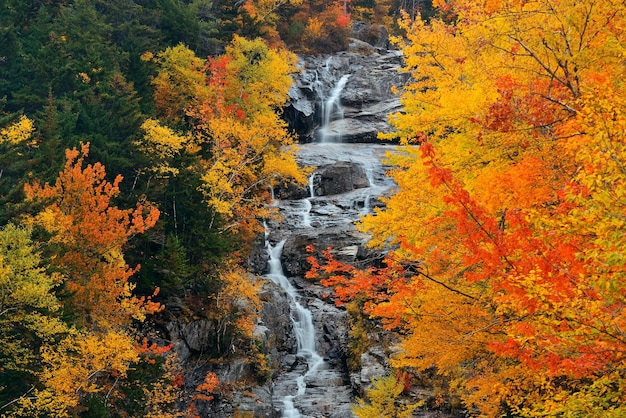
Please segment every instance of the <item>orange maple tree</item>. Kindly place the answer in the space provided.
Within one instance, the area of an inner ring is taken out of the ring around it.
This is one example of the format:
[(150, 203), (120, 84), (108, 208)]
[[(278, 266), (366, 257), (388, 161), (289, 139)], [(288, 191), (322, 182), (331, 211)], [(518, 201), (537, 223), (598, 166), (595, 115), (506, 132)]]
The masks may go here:
[(622, 56), (626, 39), (622, 29), (626, 18), (620, 2), (570, 1), (490, 1), (485, 4), (461, 0), (437, 3), (445, 9), (445, 19), (403, 21), (407, 39), (401, 42), (412, 81), (401, 95), (405, 110), (390, 117), (396, 132), (405, 147), (389, 159), (396, 167), (391, 173), (399, 188), (395, 195), (385, 199), (386, 208), (362, 220), (361, 229), (372, 234), (370, 245), (389, 249), (385, 268), (362, 271), (337, 264), (330, 251), (324, 264), (313, 260), (314, 274), (335, 287), (339, 298), (368, 297), (367, 312), (382, 319), (389, 329), (401, 331), (401, 352), (393, 359), (396, 366), (424, 369), (432, 366), (453, 380), (466, 406), (485, 415), (551, 416), (573, 414), (604, 416), (623, 416), (626, 353), (624, 297), (626, 209), (624, 186), (626, 181), (624, 135), (626, 128)]
[(27, 199), (44, 201), (45, 208), (31, 220), (53, 235), (49, 242), (54, 248), (55, 253), (51, 264), (61, 269), (66, 278), (65, 287), (68, 294), (67, 307), (76, 315), (79, 322), (93, 326), (107, 328), (128, 325), (132, 319), (143, 319), (146, 314), (158, 311), (162, 307), (145, 297), (137, 297), (132, 294), (134, 286), (128, 279), (140, 268), (128, 266), (124, 260), (123, 249), (133, 235), (142, 233), (154, 225), (158, 219), (159, 211), (150, 205), (140, 203), (133, 209), (121, 209), (112, 205), (112, 199), (119, 194), (119, 187), (122, 177), (118, 175), (112, 183), (105, 179), (106, 174), (104, 166), (99, 163), (84, 165), (84, 159), (88, 155), (89, 145), (84, 143), (81, 150), (73, 149), (66, 151), (67, 162), (54, 185), (36, 183), (25, 186)]
[(121, 176), (117, 176), (112, 183), (106, 180), (105, 167), (101, 163), (85, 164), (90, 145), (84, 144), (80, 150), (74, 149), (65, 151), (67, 160), (55, 183), (42, 185), (36, 182), (25, 186), (27, 199), (41, 205), (41, 210), (25, 222), (41, 228), (48, 234), (42, 234), (50, 266), (58, 275), (60, 284), (59, 299), (67, 316), (68, 324), (54, 341), (40, 347), (41, 370), (36, 374), (40, 384), (33, 386), (31, 396), (16, 399), (14, 416), (73, 416), (85, 408), (85, 403), (90, 399), (106, 399), (112, 410), (124, 396), (122, 391), (131, 370), (144, 359), (162, 375), (153, 382), (159, 393), (145, 389), (143, 399), (146, 403), (146, 416), (174, 416), (165, 410), (175, 401), (175, 389), (164, 385), (169, 377), (166, 367), (155, 366), (154, 357), (162, 357), (169, 347), (138, 345), (134, 336), (133, 321), (144, 321), (147, 314), (158, 312), (163, 306), (152, 301), (150, 297), (133, 295), (134, 285), (129, 279), (140, 267), (129, 267), (124, 258), (124, 249), (133, 235), (142, 233), (154, 225), (160, 212), (148, 203), (140, 203), (130, 209), (121, 209), (113, 204), (113, 199), (118, 195)]

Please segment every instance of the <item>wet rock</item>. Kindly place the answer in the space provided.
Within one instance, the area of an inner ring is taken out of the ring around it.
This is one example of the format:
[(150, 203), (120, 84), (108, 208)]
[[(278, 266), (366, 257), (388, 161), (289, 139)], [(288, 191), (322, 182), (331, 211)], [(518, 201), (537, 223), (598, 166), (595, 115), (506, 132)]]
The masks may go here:
[(290, 319), (290, 313), (291, 309), (289, 301), (283, 290), (274, 284), (268, 281), (265, 285), (260, 297), (263, 303), (263, 308), (261, 312), (260, 321), (255, 330), (264, 329), (268, 330), (262, 334), (261, 344), (263, 353), (268, 356), (271, 365), (277, 366), (283, 363), (286, 356), (293, 351), (296, 344), (296, 340), (293, 331), (292, 323)]
[(317, 175), (313, 177), (314, 181), (314, 186), (315, 196), (324, 196), (345, 193), (355, 189), (368, 187), (369, 184), (365, 170), (362, 165), (347, 161), (343, 161), (322, 167), (317, 170)]
[[(387, 150), (384, 146), (357, 144), (303, 144), (298, 154), (301, 164), (316, 167), (312, 181), (314, 190), (313, 194), (282, 193), (276, 205), (283, 220), (268, 220), (268, 246), (259, 248), (253, 266), (267, 265), (268, 248), (276, 258), (276, 249), (280, 249), (280, 264), (286, 280), (290, 283), (284, 292), (269, 283), (262, 295), (264, 310), (256, 331), (263, 341), (263, 352), (269, 356), (272, 367), (271, 397), (266, 408), (254, 413), (272, 414), (277, 417), (297, 412), (301, 417), (353, 418), (352, 405), (355, 394), (360, 393), (361, 380), (368, 385), (370, 377), (376, 370), (366, 357), (364, 374), (357, 373), (358, 379), (351, 378), (347, 365), (349, 330), (346, 310), (336, 306), (330, 290), (303, 276), (309, 268), (307, 247), (314, 244), (317, 257), (320, 250), (333, 246), (332, 252), (337, 260), (355, 263), (372, 261), (374, 253), (364, 247), (369, 236), (356, 230), (354, 223), (364, 214), (370, 213), (375, 197), (389, 192), (393, 184), (384, 174), (385, 167), (379, 162)], [(312, 319), (315, 337), (315, 356), (310, 350), (299, 350), (293, 336), (295, 330), (302, 332), (301, 308), (305, 308)], [(273, 283), (281, 283), (274, 268), (271, 278)], [(291, 310), (287, 309), (286, 296), (293, 297)]]
[(370, 24), (359, 21), (354, 21), (351, 27), (352, 31), (354, 37), (363, 42), (374, 47), (384, 49), (388, 49), (390, 45), (387, 29), (383, 25)]
[(216, 331), (213, 323), (209, 320), (203, 319), (187, 321), (183, 319), (168, 322), (166, 327), (169, 334), (169, 338), (174, 344), (174, 349), (182, 361), (186, 360), (193, 352), (199, 353), (208, 351), (212, 344), (212, 339)]
[(357, 384), (360, 388), (371, 386), (372, 379), (386, 375), (389, 369), (387, 362), (387, 357), (380, 346), (374, 346), (361, 355), (361, 369), (359, 374), (353, 378), (353, 384)]
[(335, 226), (330, 230), (322, 228), (313, 228), (305, 234), (288, 237), (283, 252), (283, 268), (289, 276), (303, 276), (311, 267), (307, 259), (311, 254), (307, 253), (306, 248), (312, 244), (317, 252), (333, 247), (332, 253), (337, 256), (336, 259), (340, 261), (351, 262), (361, 259), (365, 259), (372, 255), (375, 251), (367, 250), (364, 246), (368, 239), (366, 234), (356, 231), (352, 225), (344, 225), (343, 227)]
[(339, 97), (342, 108), (341, 117), (335, 116), (324, 129), (325, 136), (340, 142), (376, 142), (378, 132), (390, 132), (391, 128), (388, 122), (388, 115), (402, 110), (398, 94), (394, 94), (393, 87), (401, 88), (409, 78), (407, 74), (400, 71), (403, 64), (401, 52), (394, 50), (390, 51), (386, 31), (380, 27), (358, 25), (357, 36), (362, 39), (352, 39), (348, 50), (329, 56), (313, 56), (301, 57), (300, 64), (302, 71), (294, 77), (295, 83), (289, 93), (290, 99), (286, 107), (284, 116), (290, 126), (300, 137), (302, 142), (312, 142), (320, 139), (319, 131), (323, 123), (323, 104), (344, 75), (350, 75)]

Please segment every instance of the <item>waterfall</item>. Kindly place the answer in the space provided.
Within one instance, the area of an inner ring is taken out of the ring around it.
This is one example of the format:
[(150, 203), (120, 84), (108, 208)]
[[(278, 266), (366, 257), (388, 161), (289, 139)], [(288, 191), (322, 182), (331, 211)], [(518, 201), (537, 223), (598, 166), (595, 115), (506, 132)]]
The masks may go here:
[(333, 140), (337, 142), (341, 142), (341, 136), (330, 132), (330, 125), (333, 120), (339, 120), (343, 119), (343, 109), (341, 105), (341, 94), (351, 74), (344, 74), (331, 91), (327, 98), (322, 98), (322, 123), (319, 132), (320, 143), (332, 142)]
[(310, 196), (308, 197), (312, 198), (315, 197), (315, 193), (314, 182), (315, 173), (313, 173), (309, 178), (309, 192)]
[[(284, 321), (294, 334), (284, 337), (285, 345), (278, 361), (279, 371), (272, 379), (271, 400), (274, 413), (284, 418), (315, 417), (342, 418), (355, 418), (351, 408), (354, 395), (349, 373), (345, 366), (342, 339), (347, 337), (347, 314), (324, 297), (327, 291), (318, 283), (304, 279), (307, 255), (301, 252), (304, 245), (310, 243), (323, 249), (317, 241), (330, 239), (340, 257), (356, 257), (360, 246), (364, 245), (364, 236), (354, 233), (354, 224), (363, 215), (371, 212), (377, 198), (390, 190), (394, 183), (385, 174), (382, 160), (391, 149), (386, 145), (372, 144), (322, 143), (300, 144), (298, 151), (299, 162), (305, 167), (318, 167), (308, 180), (308, 189), (289, 198), (285, 195), (277, 200), (277, 208), (282, 216), (282, 220), (270, 220), (270, 227), (266, 226), (265, 253), (268, 259), (266, 279), (281, 288), (289, 307), (289, 314), (276, 320)], [(330, 194), (323, 186), (328, 184), (329, 178), (323, 168), (340, 162), (349, 163), (363, 168), (358, 188)]]
[(303, 202), (302, 223), (304, 228), (312, 228), (311, 221), (311, 216), (310, 212), (312, 207), (311, 199), (315, 197), (314, 183), (314, 179), (315, 173), (312, 173), (309, 178), (309, 192), (310, 196), (304, 199)]
[(369, 188), (374, 187), (376, 186), (374, 178), (373, 168), (370, 166), (368, 167), (366, 167), (366, 176), (368, 180)]
[(324, 362), (323, 358), (316, 352), (315, 331), (311, 312), (300, 304), (298, 292), (285, 275), (284, 275), (280, 259), (285, 240), (283, 240), (273, 247), (268, 240), (268, 233), (266, 229), (266, 245), (269, 257), (269, 271), (267, 277), (282, 288), (288, 295), (292, 305), (292, 321), (297, 343), (297, 354), (307, 360), (307, 369), (306, 373), (296, 379), (297, 383), (297, 391), (295, 395), (288, 395), (283, 400), (283, 404), (284, 408), (283, 413), (283, 418), (296, 418), (300, 417), (300, 413), (294, 405), (294, 399), (304, 395), (306, 391), (306, 386), (305, 379), (316, 372)]
[(304, 208), (302, 214), (302, 221), (303, 227), (307, 228), (311, 228), (312, 227), (311, 222), (311, 216), (310, 212), (312, 208), (312, 204), (309, 197), (308, 199), (304, 199), (303, 204)]

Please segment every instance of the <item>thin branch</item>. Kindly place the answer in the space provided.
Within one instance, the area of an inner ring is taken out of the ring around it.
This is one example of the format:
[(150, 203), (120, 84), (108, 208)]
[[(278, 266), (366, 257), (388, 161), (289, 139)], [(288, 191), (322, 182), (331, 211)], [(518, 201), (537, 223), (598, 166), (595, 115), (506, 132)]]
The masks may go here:
[(452, 287), (441, 281), (436, 279), (422, 271), (418, 266), (414, 264), (409, 264), (409, 270), (420, 276), (422, 276), (428, 280), (433, 282), (447, 289), (452, 292), (459, 294), (472, 300), (478, 301), (479, 299), (473, 296)]
[(535, 52), (530, 49), (522, 40), (511, 35), (508, 36), (512, 41), (516, 42), (525, 50), (526, 50), (529, 55), (550, 75), (560, 83), (565, 86), (570, 86), (567, 82), (559, 77), (553, 70), (548, 67), (549, 66), (542, 61), (535, 53)]
[(0, 410), (5, 409), (11, 405), (26, 397), (27, 395), (35, 389), (35, 386), (33, 385), (32, 384), (31, 388), (22, 395), (15, 399), (11, 401), (0, 407)]

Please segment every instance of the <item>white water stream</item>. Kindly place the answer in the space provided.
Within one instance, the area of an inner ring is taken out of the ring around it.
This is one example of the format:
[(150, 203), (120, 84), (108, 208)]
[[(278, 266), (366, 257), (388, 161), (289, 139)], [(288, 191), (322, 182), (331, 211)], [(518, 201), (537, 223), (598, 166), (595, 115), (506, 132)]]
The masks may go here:
[(327, 98), (322, 96), (322, 123), (319, 129), (319, 139), (321, 143), (334, 142), (341, 142), (341, 136), (330, 132), (330, 125), (333, 120), (340, 120), (344, 118), (343, 109), (341, 105), (341, 94), (351, 75), (349, 74), (344, 74), (330, 92)]
[[(281, 259), (287, 238), (297, 235), (318, 245), (317, 239), (323, 236), (341, 237), (345, 247), (337, 250), (356, 254), (356, 248), (365, 242), (365, 237), (354, 232), (354, 223), (363, 215), (372, 212), (371, 201), (384, 194), (393, 186), (393, 182), (385, 176), (385, 170), (381, 162), (389, 147), (377, 144), (342, 144), (340, 135), (333, 131), (331, 123), (343, 119), (341, 95), (351, 75), (343, 75), (326, 96), (321, 90), (322, 83), (316, 78), (316, 86), (320, 87), (318, 94), (322, 101), (321, 127), (318, 131), (319, 142), (299, 145), (298, 160), (302, 166), (321, 167), (335, 163), (351, 163), (362, 167), (367, 179), (367, 185), (344, 193), (324, 196), (316, 196), (316, 180), (321, 181), (316, 170), (309, 178), (308, 197), (302, 199), (274, 201), (284, 219), (274, 232), (279, 236), (270, 241), (270, 232), (266, 225), (265, 246), (269, 257), (267, 278), (282, 288), (288, 297), (291, 308), (290, 319), (297, 344), (295, 360), (286, 361), (287, 366), (274, 382), (274, 400), (281, 409), (283, 418), (320, 417), (344, 418), (351, 417), (352, 389), (347, 378), (347, 371), (329, 357), (329, 342), (317, 343), (316, 338), (316, 325), (318, 325), (317, 336), (328, 335), (321, 329), (339, 327), (343, 325), (324, 323), (327, 313), (337, 308), (318, 299), (311, 293), (306, 292), (306, 297), (299, 294), (293, 283), (294, 278), (288, 278), (284, 273)], [(305, 290), (308, 284), (301, 284)]]
[(324, 362), (323, 358), (316, 352), (316, 343), (315, 330), (311, 312), (300, 304), (298, 292), (285, 275), (284, 276), (280, 259), (285, 240), (284, 240), (273, 246), (266, 240), (266, 245), (269, 256), (269, 272), (266, 276), (285, 291), (290, 299), (292, 307), (292, 322), (294, 331), (296, 335), (297, 346), (297, 355), (306, 359), (307, 365), (307, 369), (306, 373), (296, 379), (297, 385), (297, 391), (295, 395), (288, 395), (283, 400), (284, 407), (283, 412), (283, 418), (296, 418), (300, 417), (300, 413), (294, 405), (294, 398), (305, 395), (306, 389), (305, 379), (316, 372)]
[[(277, 200), (275, 204), (283, 218), (282, 222), (271, 225), (271, 230), (266, 227), (265, 247), (269, 257), (267, 278), (283, 289), (290, 303), (290, 319), (297, 344), (294, 359), (287, 361), (287, 365), (274, 383), (274, 395), (275, 407), (280, 409), (283, 418), (329, 417), (336, 418), (352, 417), (350, 406), (352, 389), (347, 381), (346, 371), (328, 359), (328, 342), (315, 340), (323, 337), (323, 329), (329, 327), (326, 310), (338, 309), (316, 298), (307, 286), (313, 285), (304, 283), (297, 277), (289, 277), (285, 274), (281, 260), (286, 242), (291, 245), (300, 238), (310, 242), (321, 249), (320, 237), (352, 237), (340, 242), (333, 238), (332, 242), (343, 255), (354, 250), (365, 242), (366, 237), (355, 232), (354, 222), (362, 216), (372, 211), (371, 203), (378, 197), (386, 193), (393, 187), (393, 183), (385, 174), (385, 169), (381, 161), (390, 147), (377, 144), (312, 143), (299, 145), (298, 160), (304, 166), (322, 166), (342, 162), (357, 164), (363, 167), (362, 176), (366, 178), (366, 186), (343, 193), (331, 195), (317, 195), (316, 190), (322, 180), (320, 171), (315, 171), (309, 179), (307, 197), (293, 200)], [(307, 290), (300, 294), (294, 283)], [(331, 328), (342, 325), (330, 324)]]

